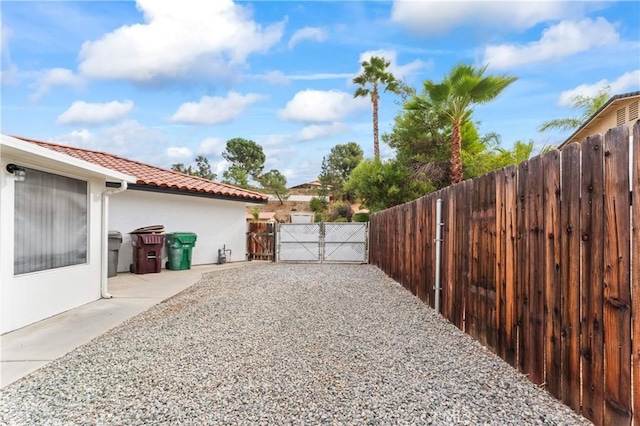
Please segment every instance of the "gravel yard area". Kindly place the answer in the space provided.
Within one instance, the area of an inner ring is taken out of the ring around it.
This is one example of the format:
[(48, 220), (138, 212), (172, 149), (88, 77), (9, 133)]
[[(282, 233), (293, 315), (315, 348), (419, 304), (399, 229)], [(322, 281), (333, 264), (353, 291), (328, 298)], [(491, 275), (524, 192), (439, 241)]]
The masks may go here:
[(363, 265), (302, 265), (265, 263), (211, 273), (191, 288), (115, 328), (0, 392), (0, 424), (109, 424), (132, 425), (161, 424), (430, 424), (561, 425), (590, 424), (535, 385), (429, 308), (373, 266)]

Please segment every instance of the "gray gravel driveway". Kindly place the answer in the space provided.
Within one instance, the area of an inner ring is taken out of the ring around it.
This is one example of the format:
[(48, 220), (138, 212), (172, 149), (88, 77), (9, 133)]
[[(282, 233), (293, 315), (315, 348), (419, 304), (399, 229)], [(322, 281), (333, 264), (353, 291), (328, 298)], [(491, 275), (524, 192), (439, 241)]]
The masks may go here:
[(431, 310), (374, 267), (363, 265), (327, 265), (255, 264), (247, 267), (211, 273), (193, 287), (117, 327), (0, 392), (0, 424), (110, 424), (131, 425), (154, 424), (431, 424), (443, 425), (480, 424), (589, 424)]

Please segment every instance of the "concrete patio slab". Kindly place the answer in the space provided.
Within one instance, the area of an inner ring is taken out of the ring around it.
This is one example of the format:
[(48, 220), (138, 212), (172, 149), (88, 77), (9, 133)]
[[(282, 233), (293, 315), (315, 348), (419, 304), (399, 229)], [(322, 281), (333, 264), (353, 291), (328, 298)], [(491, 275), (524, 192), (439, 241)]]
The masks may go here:
[(189, 270), (178, 271), (164, 270), (158, 274), (135, 275), (130, 273), (120, 273), (115, 277), (109, 279), (108, 288), (113, 298), (98, 300), (12, 332), (0, 336), (0, 389), (14, 382), (93, 339), (128, 319), (177, 294), (198, 282), (205, 273), (246, 266), (257, 262), (237, 262), (220, 265), (207, 265), (195, 266)]

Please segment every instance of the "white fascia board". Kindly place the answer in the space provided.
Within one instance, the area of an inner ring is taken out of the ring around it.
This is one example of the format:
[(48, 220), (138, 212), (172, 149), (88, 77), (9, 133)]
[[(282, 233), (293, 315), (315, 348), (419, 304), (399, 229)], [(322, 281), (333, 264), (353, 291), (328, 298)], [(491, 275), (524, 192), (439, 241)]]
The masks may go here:
[(27, 155), (37, 157), (42, 165), (48, 165), (55, 164), (69, 168), (82, 173), (106, 178), (107, 181), (118, 182), (125, 181), (129, 183), (134, 183), (138, 180), (133, 176), (122, 173), (61, 153), (4, 134), (0, 134), (0, 155), (6, 154), (17, 156), (23, 156)]

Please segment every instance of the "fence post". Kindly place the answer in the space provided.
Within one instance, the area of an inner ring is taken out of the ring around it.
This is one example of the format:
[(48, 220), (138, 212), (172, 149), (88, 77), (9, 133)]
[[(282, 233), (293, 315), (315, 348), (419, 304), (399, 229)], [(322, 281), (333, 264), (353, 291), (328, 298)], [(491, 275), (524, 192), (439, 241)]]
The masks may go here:
[(436, 255), (435, 266), (435, 281), (434, 285), (435, 295), (435, 300), (434, 307), (436, 312), (440, 313), (440, 293), (441, 257), (442, 231), (442, 201), (439, 197), (436, 202), (436, 237), (435, 241), (436, 247), (435, 257)]

